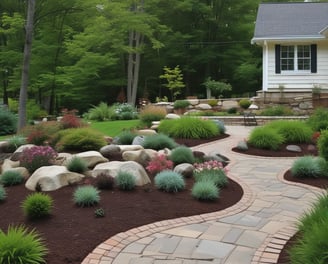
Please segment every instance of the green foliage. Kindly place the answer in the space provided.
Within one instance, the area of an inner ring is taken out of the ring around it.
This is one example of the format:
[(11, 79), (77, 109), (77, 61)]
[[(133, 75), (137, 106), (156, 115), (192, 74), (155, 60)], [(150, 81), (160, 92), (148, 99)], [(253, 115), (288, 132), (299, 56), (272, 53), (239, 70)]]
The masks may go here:
[(71, 159), (70, 159), (67, 165), (67, 169), (72, 172), (80, 173), (84, 173), (88, 169), (87, 164), (83, 159), (77, 156), (75, 156)]
[(139, 114), (139, 118), (142, 124), (146, 125), (147, 127), (151, 127), (152, 122), (155, 121), (159, 121), (165, 118), (167, 112), (165, 108), (165, 107), (156, 106), (152, 105), (147, 105), (141, 110)]
[(203, 120), (198, 118), (190, 117), (182, 117), (184, 118), (167, 120), (162, 120), (158, 128), (159, 132), (163, 133), (175, 138), (201, 139), (210, 138), (219, 135), (219, 129), (217, 125), (213, 121), (209, 120)]
[(280, 134), (274, 129), (273, 128), (264, 126), (265, 127), (258, 127), (253, 130), (252, 131), (249, 137), (248, 142), (250, 144), (258, 148), (264, 149), (277, 150), (278, 150), (281, 145), (282, 144), (283, 144), (285, 140), (283, 136)]
[(208, 102), (208, 104), (212, 107), (216, 107), (218, 104), (218, 100), (216, 99), (210, 99)]
[(220, 120), (213, 120), (213, 121), (217, 126), (219, 130), (219, 134), (224, 134), (226, 132), (226, 128), (224, 122)]
[(180, 68), (179, 69), (179, 65), (178, 65), (174, 68), (170, 68), (166, 66), (163, 68), (164, 72), (165, 73), (159, 76), (160, 79), (163, 79), (167, 82), (163, 85), (171, 91), (172, 96), (172, 100), (175, 100), (177, 96), (181, 93), (181, 91), (185, 86), (185, 84), (183, 82), (183, 75)]
[(316, 178), (320, 176), (321, 174), (321, 168), (317, 158), (312, 156), (303, 156), (305, 157), (301, 157), (294, 161), (294, 162), (291, 168), (291, 172), (294, 177), (301, 178)]
[(47, 194), (46, 194), (38, 192), (37, 193), (33, 193), (27, 196), (23, 202), (22, 203), (22, 207), (25, 214), (28, 218), (32, 219), (36, 219), (44, 217), (49, 215), (53, 205), (53, 201), (51, 197)]
[(96, 178), (96, 185), (98, 189), (103, 190), (109, 190), (113, 189), (115, 182), (115, 181), (114, 177), (111, 176), (104, 172), (105, 173), (100, 173)]
[(157, 188), (166, 192), (177, 192), (183, 190), (185, 187), (185, 183), (182, 175), (176, 172), (169, 170), (165, 170), (155, 175), (154, 179), (155, 185)]
[(5, 186), (10, 186), (17, 185), (23, 182), (24, 180), (24, 178), (20, 172), (12, 170), (9, 170), (4, 172), (2, 173), (4, 174), (0, 175), (0, 183), (4, 185)]
[(244, 109), (249, 109), (247, 108), (251, 105), (251, 101), (248, 99), (244, 98), (239, 101), (239, 106)]
[(219, 196), (219, 190), (212, 181), (200, 181), (195, 183), (192, 189), (192, 196), (197, 199), (200, 200), (209, 200), (211, 201), (217, 199)]
[(289, 249), (290, 260), (292, 264), (305, 263), (326, 263), (328, 259), (327, 260), (328, 244), (327, 240), (328, 232), (328, 218), (327, 214), (328, 206), (328, 198), (327, 193), (321, 196), (318, 201), (314, 204), (312, 210), (304, 215), (301, 219), (299, 225), (300, 236), (297, 240), (295, 244)]
[(93, 106), (85, 115), (86, 118), (90, 120), (103, 121), (107, 120), (111, 120), (115, 114), (115, 110), (113, 106), (112, 107), (103, 102), (100, 102), (97, 106)]
[(59, 137), (56, 146), (57, 149), (63, 151), (61, 150), (81, 151), (98, 150), (102, 147), (106, 145), (107, 143), (104, 138), (103, 134), (100, 133), (90, 128), (76, 128), (72, 129), (68, 129), (60, 132), (58, 134)]
[(47, 253), (47, 249), (44, 244), (43, 241), (39, 235), (35, 230), (29, 231), (26, 227), (22, 226), (15, 227), (13, 226), (8, 226), (7, 234), (2, 230), (0, 230), (0, 264), (35, 264), (46, 263), (45, 258)]
[(86, 207), (93, 206), (99, 203), (100, 199), (100, 194), (99, 196), (100, 191), (96, 188), (92, 186), (88, 185), (90, 186), (81, 186), (76, 189), (73, 194), (73, 199), (75, 203), (76, 204), (81, 207)]
[(136, 136), (136, 133), (133, 132), (129, 130), (124, 130), (126, 131), (122, 131), (118, 136), (118, 142), (116, 143), (123, 145), (131, 145), (133, 141)]
[(281, 120), (277, 120), (270, 123), (265, 126), (267, 126), (274, 129), (285, 138), (285, 142), (290, 143), (306, 143), (311, 141), (313, 133), (312, 129), (304, 122), (300, 121)]
[(100, 217), (104, 217), (105, 215), (105, 210), (102, 208), (97, 208), (97, 210), (96, 208), (94, 212), (95, 216), (95, 217), (100, 218)]
[(173, 105), (173, 108), (176, 109), (183, 109), (187, 108), (190, 104), (191, 103), (187, 100), (176, 100)]
[(19, 147), (25, 144), (26, 144), (26, 138), (22, 136), (18, 135), (15, 135), (11, 137), (7, 140), (8, 144), (8, 148), (7, 151), (12, 152), (13, 152)]
[(127, 191), (133, 190), (135, 188), (136, 184), (136, 179), (133, 174), (123, 171), (119, 171), (116, 177), (115, 178), (115, 182), (119, 189)]
[(293, 115), (293, 113), (291, 109), (285, 106), (284, 106), (278, 105), (280, 106), (275, 106), (269, 107), (265, 109), (263, 109), (260, 113), (260, 115), (267, 116), (284, 116)]
[(188, 147), (183, 146), (179, 146), (179, 147), (173, 149), (170, 154), (169, 157), (170, 161), (171, 159), (175, 165), (186, 163), (193, 164), (195, 160), (192, 150)]
[(327, 161), (328, 161), (328, 130), (323, 130), (317, 142), (318, 149), (319, 151), (319, 155)]
[(17, 116), (13, 113), (1, 107), (0, 108), (0, 125), (1, 129), (0, 131), (0, 135), (8, 135), (16, 133), (17, 129)]
[(232, 107), (228, 109), (227, 112), (229, 114), (236, 114), (238, 110), (236, 107)]
[(4, 201), (6, 199), (7, 195), (7, 194), (6, 190), (2, 184), (0, 184), (0, 202)]
[(138, 125), (140, 121), (138, 120), (116, 120), (116, 121), (96, 122), (92, 122), (90, 126), (91, 128), (100, 132), (106, 135), (113, 137), (118, 136), (122, 131), (127, 130), (131, 130), (138, 126)]
[(137, 109), (133, 106), (132, 105), (127, 103), (122, 103), (124, 104), (116, 104), (114, 105), (114, 109), (115, 113), (113, 117), (115, 120), (130, 120), (138, 118)]
[(322, 157), (317, 157), (317, 162), (319, 166), (320, 170), (320, 175), (323, 177), (328, 177), (328, 161), (327, 161)]
[(225, 173), (222, 169), (205, 169), (201, 171), (199, 171), (194, 173), (194, 178), (196, 182), (205, 181), (209, 181), (213, 182), (214, 185), (218, 187), (223, 187), (227, 185), (228, 183), (228, 178)]
[(209, 89), (214, 96), (222, 96), (224, 92), (227, 92), (232, 90), (232, 86), (228, 83), (212, 80), (209, 76), (203, 84), (207, 89)]
[(39, 106), (41, 105), (37, 104), (34, 100), (28, 100), (26, 110), (27, 108), (27, 119), (30, 120), (40, 120), (48, 115), (46, 111)]
[(316, 108), (313, 114), (309, 117), (308, 121), (307, 121), (311, 128), (315, 131), (327, 130), (328, 128), (328, 109), (326, 108)]
[(146, 136), (144, 141), (143, 143), (143, 147), (147, 149), (161, 150), (166, 148), (171, 149), (175, 148), (177, 145), (173, 139), (166, 135), (161, 133), (157, 134), (151, 135), (150, 136)]

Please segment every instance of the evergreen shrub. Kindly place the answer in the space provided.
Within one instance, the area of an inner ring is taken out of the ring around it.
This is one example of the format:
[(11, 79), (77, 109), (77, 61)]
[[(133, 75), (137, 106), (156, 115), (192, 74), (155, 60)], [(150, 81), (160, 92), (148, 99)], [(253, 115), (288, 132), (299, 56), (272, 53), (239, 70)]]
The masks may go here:
[(4, 172), (2, 173), (4, 174), (0, 175), (0, 183), (4, 185), (5, 186), (11, 186), (20, 184), (24, 181), (24, 177), (22, 175), (19, 171), (9, 170)]
[(6, 199), (7, 195), (7, 194), (6, 190), (2, 184), (0, 184), (0, 202), (4, 201)]
[(81, 186), (76, 189), (73, 194), (73, 199), (76, 205), (80, 206), (81, 207), (86, 207), (93, 206), (99, 203), (100, 199), (100, 194), (99, 196), (100, 191), (96, 188), (93, 186), (89, 185), (87, 186)]
[(83, 173), (87, 171), (88, 167), (87, 168), (87, 163), (81, 158), (77, 156), (74, 156), (73, 158), (68, 161), (67, 168), (69, 171), (79, 173)]
[(32, 219), (36, 219), (44, 217), (49, 215), (53, 205), (53, 201), (51, 197), (47, 194), (36, 192), (38, 193), (33, 193), (27, 196), (23, 202), (22, 203), (22, 207), (25, 214), (28, 218)]
[(15, 134), (17, 130), (17, 116), (13, 113), (7, 110), (2, 107), (0, 107), (0, 127), (1, 127), (0, 131), (0, 135), (6, 135)]
[(228, 178), (223, 170), (223, 169), (216, 170), (212, 169), (204, 169), (204, 170), (197, 172), (194, 173), (194, 178), (196, 182), (209, 181), (211, 181), (215, 186), (219, 187), (223, 187), (227, 185), (228, 183)]
[(318, 139), (317, 144), (319, 152), (319, 155), (327, 161), (328, 161), (328, 130), (323, 130), (321, 133), (320, 137)]
[(122, 131), (118, 136), (118, 142), (116, 143), (123, 145), (131, 145), (133, 141), (136, 136), (136, 133), (133, 132), (129, 130), (124, 130), (126, 131)]
[(170, 160), (176, 165), (184, 163), (194, 164), (195, 160), (192, 150), (188, 147), (183, 146), (179, 146), (179, 147), (173, 149), (170, 154), (169, 157)]
[(309, 116), (309, 118), (307, 121), (307, 122), (311, 128), (315, 131), (327, 130), (328, 128), (328, 109), (326, 108), (322, 108), (316, 108), (313, 114)]
[(264, 127), (258, 127), (253, 130), (250, 134), (248, 141), (248, 143), (258, 148), (265, 149), (274, 150), (278, 150), (281, 145), (285, 142), (285, 138), (276, 130), (270, 127), (262, 126)]
[(239, 106), (243, 109), (249, 109), (247, 108), (251, 105), (251, 101), (248, 99), (244, 98), (239, 101)]
[(160, 133), (157, 134), (151, 135), (150, 136), (146, 136), (142, 145), (144, 148), (149, 149), (159, 150), (164, 149), (166, 148), (171, 149), (175, 148), (177, 145), (175, 141), (167, 135)]
[(301, 178), (316, 178), (320, 176), (321, 174), (321, 168), (317, 158), (312, 156), (303, 156), (294, 161), (294, 162), (291, 168), (291, 172), (294, 177)]
[(192, 189), (192, 196), (197, 199), (200, 200), (209, 200), (211, 201), (217, 199), (219, 196), (219, 190), (212, 181), (201, 181), (195, 183)]
[(185, 183), (182, 175), (176, 172), (169, 170), (165, 170), (155, 175), (154, 179), (155, 185), (157, 188), (166, 192), (177, 192), (183, 190), (185, 187)]
[(132, 173), (123, 171), (119, 171), (116, 177), (115, 178), (115, 182), (119, 189), (127, 191), (133, 190), (135, 188), (136, 184), (136, 179), (134, 175)]

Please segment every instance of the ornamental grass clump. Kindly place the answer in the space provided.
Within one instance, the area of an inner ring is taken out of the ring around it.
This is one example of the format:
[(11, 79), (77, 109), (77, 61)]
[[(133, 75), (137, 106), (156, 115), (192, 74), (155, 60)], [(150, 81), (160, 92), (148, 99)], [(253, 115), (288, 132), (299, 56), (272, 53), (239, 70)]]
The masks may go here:
[(57, 156), (58, 155), (56, 151), (49, 146), (34, 146), (30, 148), (26, 148), (22, 151), (22, 155), (20, 157), (20, 162), (21, 166), (25, 167), (30, 173), (32, 173), (39, 168), (43, 166), (48, 166), (52, 165), (54, 161)]
[(175, 141), (173, 139), (166, 135), (161, 133), (157, 134), (151, 135), (150, 136), (146, 136), (142, 145), (144, 148), (149, 149), (159, 150), (164, 149), (166, 148), (171, 149), (175, 148), (177, 145)]
[(220, 161), (214, 160), (209, 160), (211, 161), (207, 161), (200, 163), (195, 163), (194, 166), (194, 178), (196, 182), (209, 181), (211, 181), (214, 185), (218, 187), (222, 187), (226, 186), (229, 182), (227, 175), (227, 171), (223, 166), (223, 165)]
[(24, 177), (23, 176), (19, 171), (9, 170), (7, 171), (6, 171), (1, 175), (0, 176), (0, 183), (4, 185), (5, 186), (11, 186), (20, 184), (24, 181)]
[(37, 192), (32, 194), (28, 195), (22, 203), (22, 205), (21, 205), (25, 215), (29, 218), (32, 219), (37, 219), (45, 217), (49, 215), (53, 206), (53, 199), (47, 194)]
[(88, 169), (86, 161), (81, 158), (77, 156), (74, 156), (73, 158), (68, 161), (67, 165), (67, 169), (72, 172), (81, 173), (83, 173), (87, 171)]
[(316, 108), (313, 114), (309, 116), (309, 118), (307, 121), (307, 122), (311, 128), (315, 131), (327, 130), (328, 128), (328, 109), (320, 107), (321, 108)]
[(134, 175), (132, 173), (123, 171), (119, 171), (116, 177), (115, 178), (115, 182), (119, 189), (127, 191), (133, 190), (135, 188), (136, 184), (136, 179)]
[(26, 138), (22, 136), (18, 135), (15, 135), (11, 137), (6, 141), (8, 142), (8, 146), (6, 150), (9, 152), (13, 152), (19, 147), (25, 144), (26, 144)]
[(147, 127), (151, 127), (153, 121), (159, 121), (165, 118), (167, 112), (165, 107), (152, 105), (146, 105), (140, 112), (139, 117), (141, 124), (146, 126)]
[(285, 140), (284, 136), (280, 134), (277, 130), (273, 129), (274, 128), (263, 126), (265, 127), (258, 127), (253, 130), (252, 131), (249, 137), (248, 142), (249, 144), (253, 145), (253, 146), (261, 149), (278, 150), (280, 147), (285, 141)]
[(188, 163), (192, 164), (196, 161), (195, 160), (192, 150), (188, 147), (183, 146), (179, 146), (179, 147), (173, 149), (170, 154), (169, 157), (170, 160), (176, 165), (184, 163)]
[(41, 237), (34, 229), (30, 231), (24, 226), (9, 226), (6, 234), (3, 230), (0, 230), (0, 264), (37, 264), (46, 263), (45, 257), (48, 251)]
[(121, 132), (118, 136), (118, 140), (117, 144), (126, 145), (131, 145), (133, 141), (136, 136), (136, 133), (133, 132), (129, 130), (128, 130)]
[(182, 175), (176, 172), (170, 170), (166, 170), (156, 174), (156, 175), (154, 179), (155, 185), (157, 188), (166, 192), (177, 192), (183, 190), (185, 187), (185, 182)]
[(93, 186), (89, 185), (87, 186), (81, 186), (76, 189), (73, 194), (73, 199), (76, 205), (80, 206), (81, 207), (88, 207), (93, 206), (99, 203), (100, 199), (100, 194), (99, 196), (100, 191), (96, 188)]
[(0, 184), (0, 202), (4, 201), (6, 199), (7, 195), (7, 194), (6, 190), (2, 184)]
[(317, 158), (312, 156), (303, 156), (294, 161), (294, 162), (291, 168), (291, 172), (292, 176), (299, 178), (316, 178), (320, 176), (321, 176), (321, 169), (320, 164)]
[(317, 144), (319, 152), (320, 157), (324, 158), (328, 163), (328, 130), (322, 130), (320, 136), (318, 139)]
[(173, 162), (167, 158), (167, 156), (163, 154), (156, 154), (149, 162), (146, 168), (146, 169), (150, 174), (154, 175), (164, 170), (172, 170), (173, 168)]
[(217, 199), (218, 197), (219, 199), (219, 190), (217, 186), (211, 181), (200, 181), (195, 183), (192, 189), (192, 196), (197, 199), (200, 200), (204, 201), (207, 200), (212, 201)]

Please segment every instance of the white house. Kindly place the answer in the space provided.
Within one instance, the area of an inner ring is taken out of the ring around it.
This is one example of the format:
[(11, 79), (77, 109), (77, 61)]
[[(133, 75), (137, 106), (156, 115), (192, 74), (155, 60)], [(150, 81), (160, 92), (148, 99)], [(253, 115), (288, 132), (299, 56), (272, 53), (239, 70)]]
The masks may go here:
[(315, 2), (305, 2), (283, 3), (263, 3), (259, 5), (254, 35), (252, 39), (252, 43), (259, 45), (263, 48), (263, 78), (262, 91), (270, 93), (280, 91), (298, 93), (312, 92), (314, 88), (321, 88), (321, 92), (328, 92), (328, 2), (323, 3)]

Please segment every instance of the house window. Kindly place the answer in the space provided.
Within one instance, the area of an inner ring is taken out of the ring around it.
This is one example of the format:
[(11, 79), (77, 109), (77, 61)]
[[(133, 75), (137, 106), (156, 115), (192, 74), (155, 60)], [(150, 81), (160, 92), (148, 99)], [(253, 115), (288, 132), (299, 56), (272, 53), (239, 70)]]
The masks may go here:
[(280, 53), (280, 60), (281, 70), (284, 71), (310, 71), (311, 69), (311, 46), (309, 45), (298, 45), (294, 46), (281, 46)]

